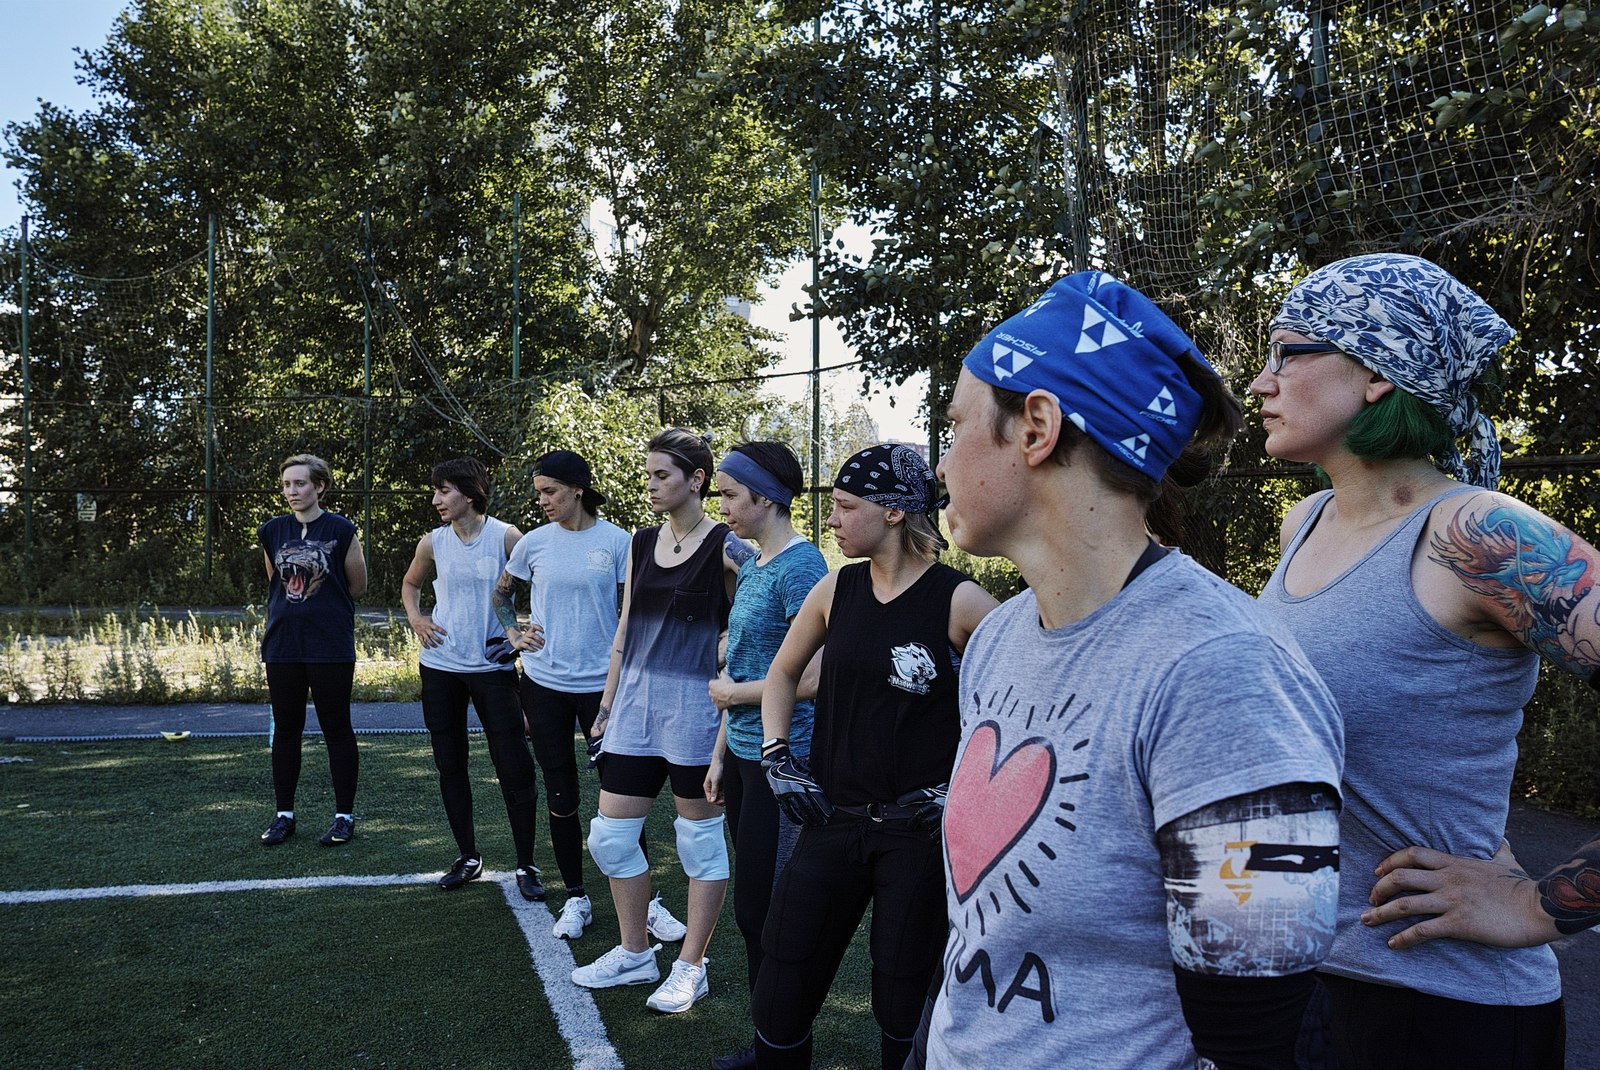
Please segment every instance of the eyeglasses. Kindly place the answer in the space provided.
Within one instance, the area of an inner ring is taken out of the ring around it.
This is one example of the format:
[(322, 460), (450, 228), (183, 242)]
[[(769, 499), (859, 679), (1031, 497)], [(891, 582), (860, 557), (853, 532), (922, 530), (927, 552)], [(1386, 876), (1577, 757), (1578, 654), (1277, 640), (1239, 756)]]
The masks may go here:
[(1275, 375), (1281, 373), (1286, 363), (1290, 357), (1341, 352), (1336, 348), (1324, 342), (1290, 342), (1274, 341), (1269, 344), (1269, 351), (1266, 369)]

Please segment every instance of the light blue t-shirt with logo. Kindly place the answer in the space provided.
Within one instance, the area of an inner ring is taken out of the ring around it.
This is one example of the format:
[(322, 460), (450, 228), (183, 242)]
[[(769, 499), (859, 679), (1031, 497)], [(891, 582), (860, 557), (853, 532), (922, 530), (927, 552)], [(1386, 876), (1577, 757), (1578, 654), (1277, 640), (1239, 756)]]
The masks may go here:
[(538, 651), (521, 653), (523, 669), (539, 685), (568, 694), (603, 692), (618, 620), (619, 587), (625, 582), (630, 535), (610, 522), (599, 518), (591, 527), (577, 532), (549, 522), (523, 535), (504, 566), (512, 576), (531, 582), (530, 623), (543, 625), (545, 645)]
[[(735, 682), (764, 679), (793, 619), (811, 590), (827, 572), (827, 564), (816, 546), (798, 536), (763, 566), (754, 556), (741, 565), (733, 605), (729, 615), (726, 672)], [(759, 761), (762, 741), (761, 708), (758, 704), (731, 706), (727, 711), (727, 742), (735, 756)], [(808, 756), (815, 708), (811, 699), (797, 700), (789, 732), (789, 747), (798, 756)]]

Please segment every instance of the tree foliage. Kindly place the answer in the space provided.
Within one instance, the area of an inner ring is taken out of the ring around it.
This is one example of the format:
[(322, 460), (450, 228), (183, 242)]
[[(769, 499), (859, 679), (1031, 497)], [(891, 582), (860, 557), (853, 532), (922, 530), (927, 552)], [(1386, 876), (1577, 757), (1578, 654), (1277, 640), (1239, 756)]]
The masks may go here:
[[(8, 160), (20, 170), (33, 224), (32, 352), (35, 485), (60, 491), (39, 498), (36, 581), (101, 571), (113, 597), (238, 597), (255, 585), (254, 527), (269, 511), (277, 458), (306, 449), (330, 457), (345, 490), (375, 490), (353, 502), (376, 559), (375, 588), (391, 591), (416, 530), (433, 519), (412, 494), (436, 458), (467, 453), (523, 460), (550, 425), (543, 395), (578, 404), (571, 387), (641, 391), (663, 420), (734, 429), (754, 402), (753, 376), (771, 359), (766, 337), (726, 310), (726, 297), (747, 297), (805, 243), (806, 172), (756, 109), (721, 99), (688, 73), (773, 32), (749, 4), (645, 3), (617, 11), (589, 0), (560, 0), (536, 7), (475, 0), (137, 0), (79, 66), (98, 103), (80, 114), (45, 104), (33, 120), (8, 127)], [(207, 436), (214, 436), (218, 583), (204, 588), (202, 483)], [(218, 237), (212, 398), (206, 405), (206, 234), (213, 219)], [(636, 423), (606, 414), (560, 445), (604, 453)], [(622, 238), (615, 250), (595, 242), (595, 198), (605, 198)], [(96, 493), (103, 505), (94, 526), (79, 525), (67, 504), (75, 490)], [(18, 509), (0, 516), (0, 538), (18, 544)], [(146, 545), (156, 563), (129, 574), (126, 557)], [(10, 453), (20, 434), (14, 411), (3, 428)], [(654, 386), (741, 379), (718, 389)], [(0, 577), (14, 598), (24, 578)], [(514, 334), (522, 379), (512, 382)]]

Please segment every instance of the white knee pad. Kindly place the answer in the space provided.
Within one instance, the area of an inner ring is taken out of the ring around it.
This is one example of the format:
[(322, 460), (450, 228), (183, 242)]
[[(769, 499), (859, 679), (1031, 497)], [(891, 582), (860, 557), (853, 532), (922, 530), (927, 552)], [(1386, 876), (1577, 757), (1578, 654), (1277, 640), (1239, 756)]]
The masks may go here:
[(624, 879), (638, 876), (648, 871), (648, 863), (639, 843), (640, 835), (645, 823), (645, 818), (611, 818), (598, 814), (592, 819), (587, 842), (591, 857), (600, 871), (608, 877)]
[(728, 853), (723, 830), (725, 816), (719, 816), (697, 821), (678, 816), (674, 822), (678, 854), (685, 874), (692, 879), (704, 881), (725, 880), (729, 875)]

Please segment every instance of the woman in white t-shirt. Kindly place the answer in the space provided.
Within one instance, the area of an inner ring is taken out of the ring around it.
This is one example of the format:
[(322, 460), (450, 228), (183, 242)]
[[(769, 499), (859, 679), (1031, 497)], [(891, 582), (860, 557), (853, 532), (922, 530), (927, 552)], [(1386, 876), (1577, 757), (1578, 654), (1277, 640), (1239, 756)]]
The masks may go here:
[[(630, 543), (630, 534), (596, 514), (607, 498), (594, 487), (590, 466), (584, 456), (556, 449), (536, 461), (534, 482), (538, 504), (546, 522), (523, 536), (510, 555), (493, 595), (497, 618), (521, 656), (520, 698), (528, 731), (545, 784), (551, 844), (567, 895), (553, 929), (554, 936), (576, 940), (593, 919), (584, 881), (579, 777), (573, 737), (576, 725), (587, 736), (593, 726), (604, 689)], [(653, 898), (647, 924), (659, 939), (681, 940), (684, 926)], [(528, 626), (518, 624), (513, 607), (515, 592), (522, 583), (531, 585)]]

